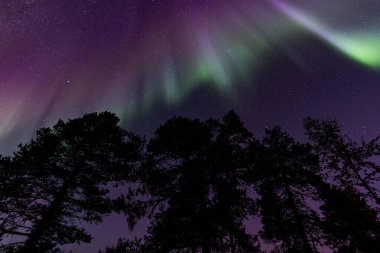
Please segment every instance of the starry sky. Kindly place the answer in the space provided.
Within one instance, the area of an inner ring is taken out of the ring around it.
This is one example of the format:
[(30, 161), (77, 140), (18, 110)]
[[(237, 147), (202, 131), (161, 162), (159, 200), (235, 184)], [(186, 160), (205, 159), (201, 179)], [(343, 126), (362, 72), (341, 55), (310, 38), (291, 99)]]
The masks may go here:
[[(231, 109), (236, 110), (250, 130), (260, 137), (264, 128), (278, 124), (297, 137), (302, 138), (302, 119), (309, 115), (316, 118), (336, 117), (347, 132), (356, 138), (370, 138), (380, 133), (380, 1), (374, 0), (172, 0), (63, 0), (2, 0), (0, 7), (0, 153), (11, 154), (18, 144), (30, 140), (41, 126), (52, 126), (57, 120), (78, 117), (85, 113), (108, 110), (120, 116), (122, 126), (143, 135), (151, 135), (155, 128), (174, 115), (205, 118), (219, 117)], [(116, 238), (112, 232), (108, 237), (95, 236), (95, 246), (113, 243)], [(115, 217), (107, 222), (118, 222)]]

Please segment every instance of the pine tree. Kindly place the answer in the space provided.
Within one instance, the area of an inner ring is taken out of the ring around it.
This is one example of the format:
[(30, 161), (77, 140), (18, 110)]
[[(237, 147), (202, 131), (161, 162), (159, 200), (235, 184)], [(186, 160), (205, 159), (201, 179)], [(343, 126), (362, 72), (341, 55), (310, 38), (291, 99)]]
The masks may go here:
[(231, 112), (220, 121), (210, 120), (205, 122), (177, 117), (170, 120), (158, 128), (155, 135), (146, 148), (148, 153), (145, 174), (146, 189), (153, 200), (162, 200), (156, 205), (160, 208), (154, 213), (152, 224), (149, 228), (149, 234), (146, 239), (147, 244), (154, 245), (156, 252), (196, 252), (200, 249), (203, 253), (218, 252), (256, 252), (257, 248), (253, 238), (245, 232), (243, 221), (254, 211), (253, 203), (247, 194), (245, 187), (241, 178), (243, 170), (247, 165), (247, 153), (246, 149), (252, 136), (244, 127), (235, 113)]
[(322, 193), (322, 197), (325, 203), (320, 207), (324, 218), (323, 223), (323, 229), (327, 238), (327, 243), (339, 252), (356, 253), (356, 252), (369, 253), (376, 253), (380, 248), (380, 222), (377, 217), (377, 211), (367, 205), (366, 201), (358, 193), (351, 189), (340, 190), (334, 187), (325, 187)]
[(258, 202), (260, 209), (261, 219), (263, 228), (261, 234), (264, 240), (275, 245), (277, 250), (281, 252), (316, 252), (320, 239), (320, 231), (318, 227), (319, 219), (316, 211), (309, 206), (310, 202), (318, 197), (318, 186), (321, 181), (316, 173), (318, 169), (318, 157), (313, 154), (310, 146), (295, 142), (290, 136), (283, 132), (278, 126), (270, 130), (266, 130), (266, 135), (262, 141), (253, 142), (251, 150), (253, 158), (252, 168), (247, 177), (251, 180), (260, 198)]
[(126, 132), (117, 126), (118, 118), (110, 113), (94, 113), (67, 122), (59, 121), (53, 128), (44, 128), (38, 131), (36, 138), (27, 144), (21, 145), (13, 160), (13, 165), (17, 173), (16, 179), (20, 181), (23, 192), (30, 192), (19, 202), (23, 205), (16, 206), (18, 214), (24, 225), (19, 227), (17, 232), (23, 234), (26, 239), (17, 252), (44, 252), (57, 251), (60, 245), (78, 242), (89, 242), (92, 238), (83, 228), (78, 225), (80, 221), (94, 223), (100, 223), (104, 215), (110, 213), (113, 209), (113, 201), (108, 195), (110, 184), (121, 181), (128, 180), (130, 172), (138, 159), (141, 144), (141, 140), (136, 136)]
[(318, 154), (322, 163), (323, 171), (322, 175), (327, 179), (331, 181), (338, 187), (342, 189), (355, 189), (356, 192), (360, 193), (370, 202), (379, 206), (380, 202), (378, 183), (380, 179), (380, 166), (373, 161), (380, 155), (380, 136), (368, 142), (363, 140), (360, 144), (356, 142), (346, 135), (343, 135), (339, 126), (336, 120), (322, 120), (320, 121), (309, 118), (305, 122), (305, 126), (306, 132), (312, 144), (314, 149)]
[(15, 175), (13, 166), (10, 157), (4, 157), (0, 156), (0, 252), (4, 252), (9, 251), (17, 245), (8, 243), (10, 234), (11, 235), (24, 235), (17, 230), (23, 225), (23, 221), (20, 217), (18, 212), (20, 207), (23, 203), (21, 200), (30, 194), (23, 191), (20, 185), (21, 180)]

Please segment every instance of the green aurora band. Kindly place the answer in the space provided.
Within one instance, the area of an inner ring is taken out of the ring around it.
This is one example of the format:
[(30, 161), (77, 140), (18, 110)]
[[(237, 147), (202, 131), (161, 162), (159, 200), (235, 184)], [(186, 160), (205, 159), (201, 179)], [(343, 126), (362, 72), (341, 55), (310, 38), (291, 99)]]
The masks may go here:
[[(27, 140), (34, 136), (34, 130), (46, 125), (51, 125), (59, 118), (76, 117), (88, 112), (109, 110), (116, 113), (121, 119), (121, 124), (128, 126), (133, 121), (150, 116), (157, 106), (177, 108), (196, 90), (206, 85), (232, 104), (238, 99), (237, 84), (252, 86), (256, 85), (251, 76), (260, 76), (261, 71), (274, 57), (274, 51), (280, 50), (296, 61), (299, 57), (292, 46), (291, 40), (300, 41), (307, 35), (319, 37), (329, 46), (348, 58), (376, 71), (380, 70), (380, 1), (374, 1), (280, 0), (257, 1), (251, 0), (169, 1), (142, 1), (133, 1), (132, 7), (126, 6), (125, 1), (80, 1), (72, 6), (61, 1), (54, 1), (49, 6), (36, 2), (0, 6), (0, 55), (2, 59), (0, 86), (0, 137), (4, 143)], [(33, 131), (23, 129), (25, 121)], [(308, 59), (300, 59), (307, 64)]]

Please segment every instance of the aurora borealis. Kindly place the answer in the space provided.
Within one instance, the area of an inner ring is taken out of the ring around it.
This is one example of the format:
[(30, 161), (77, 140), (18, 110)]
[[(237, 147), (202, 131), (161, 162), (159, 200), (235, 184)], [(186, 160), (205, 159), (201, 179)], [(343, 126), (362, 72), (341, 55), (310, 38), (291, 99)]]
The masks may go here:
[[(334, 1), (320, 0), (121, 0), (108, 1), (92, 0), (5, 0), (0, 3), (0, 151), (6, 154), (13, 153), (18, 143), (29, 141), (40, 127), (53, 125), (57, 120), (77, 117), (89, 112), (108, 110), (117, 113), (124, 127), (147, 135), (167, 118), (177, 114), (198, 117), (219, 116), (233, 108), (255, 133), (270, 125), (279, 124), (292, 133), (300, 131), (303, 117), (335, 117), (355, 136), (372, 137), (380, 132), (380, 0), (338, 0)], [(109, 238), (116, 239), (112, 233)]]
[(109, 110), (117, 113), (125, 124), (148, 117), (160, 106), (176, 108), (191, 98), (191, 94), (206, 86), (213, 92), (222, 96), (229, 107), (234, 107), (234, 101), (239, 100), (236, 90), (244, 84), (253, 87), (259, 86), (252, 77), (261, 77), (263, 71), (273, 60), (278, 50), (294, 61), (309, 63), (307, 59), (301, 59), (296, 50), (289, 42), (311, 36), (321, 39), (328, 50), (333, 49), (348, 59), (376, 71), (380, 68), (380, 24), (379, 17), (380, 3), (373, 1), (291, 1), (272, 0), (268, 1), (240, 0), (234, 1), (220, 0), (112, 1), (26, 1), (2, 1), (0, 5), (0, 55), (1, 59), (0, 82), (0, 135), (3, 149), (29, 139), (40, 126), (53, 124), (58, 118), (75, 117), (87, 112)]

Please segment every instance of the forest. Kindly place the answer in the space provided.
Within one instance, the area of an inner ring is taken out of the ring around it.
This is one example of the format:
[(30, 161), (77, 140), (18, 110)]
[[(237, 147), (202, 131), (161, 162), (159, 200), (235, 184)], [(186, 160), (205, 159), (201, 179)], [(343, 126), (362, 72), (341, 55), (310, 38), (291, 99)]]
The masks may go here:
[[(101, 224), (104, 218), (115, 213), (124, 215), (131, 233), (142, 218), (150, 221), (143, 238), (128, 239), (121, 238), (118, 243), (101, 249), (100, 253), (173, 253), (177, 252), (202, 253), (224, 252), (229, 253), (257, 252), (284, 253), (315, 253), (319, 252), (354, 253), (377, 253), (380, 248), (380, 137), (369, 140), (356, 140), (345, 134), (337, 120), (331, 118), (319, 120), (308, 118), (304, 120), (305, 142), (297, 141), (278, 126), (266, 129), (263, 137), (257, 138), (248, 130), (235, 112), (230, 111), (223, 118), (202, 120), (176, 116), (159, 126), (150, 139), (120, 128), (118, 116), (109, 112), (87, 114), (80, 118), (57, 122), (54, 126), (40, 129), (33, 140), (19, 146), (13, 155), (0, 157), (0, 253), (44, 253), (63, 252), (62, 246), (77, 243), (91, 243), (92, 235), (82, 224)], [(122, 194), (115, 196), (114, 189), (122, 189)]]

